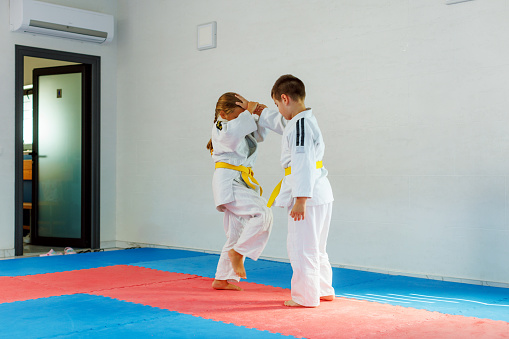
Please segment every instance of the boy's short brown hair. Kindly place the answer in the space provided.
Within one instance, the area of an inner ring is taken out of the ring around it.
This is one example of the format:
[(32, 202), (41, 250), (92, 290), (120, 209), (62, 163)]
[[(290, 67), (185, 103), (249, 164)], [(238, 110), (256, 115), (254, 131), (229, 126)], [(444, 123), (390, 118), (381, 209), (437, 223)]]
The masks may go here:
[(299, 79), (292, 75), (288, 74), (280, 77), (276, 81), (272, 89), (271, 93), (271, 97), (274, 99), (280, 100), (282, 94), (288, 95), (291, 99), (296, 101), (305, 99), (305, 86), (303, 82)]

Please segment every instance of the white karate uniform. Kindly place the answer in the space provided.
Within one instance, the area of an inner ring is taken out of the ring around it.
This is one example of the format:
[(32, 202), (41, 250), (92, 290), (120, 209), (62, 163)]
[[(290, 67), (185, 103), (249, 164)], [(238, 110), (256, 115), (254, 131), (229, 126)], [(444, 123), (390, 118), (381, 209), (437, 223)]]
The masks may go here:
[[(240, 279), (234, 272), (228, 253), (232, 248), (245, 257), (257, 260), (267, 243), (272, 228), (273, 218), (272, 211), (266, 206), (267, 201), (260, 196), (259, 187), (254, 190), (244, 182), (239, 171), (223, 168), (217, 168), (214, 173), (213, 180), (213, 190), (215, 203), (218, 210), (224, 212), (223, 222), (227, 240), (222, 250), (218, 264), (215, 278), (219, 280), (230, 280), (239, 281)], [(219, 118), (212, 128), (213, 162), (223, 162), (236, 166), (253, 167), (257, 156), (257, 142), (263, 141), (267, 132), (265, 128), (259, 127), (255, 119), (248, 111), (244, 111), (235, 119), (229, 121)]]
[[(291, 167), (291, 174), (284, 177), (279, 194), (274, 203), (275, 206), (288, 207), (288, 228), (287, 249), (293, 272), (291, 287), (292, 300), (303, 306), (318, 306), (320, 302), (320, 297), (334, 295), (334, 289), (332, 285), (332, 270), (326, 250), (326, 246), (331, 218), (333, 196), (331, 187), (327, 177), (328, 172), (324, 167), (317, 169), (316, 163), (323, 160), (325, 146), (320, 129), (311, 109), (302, 112), (287, 122), (278, 111), (265, 109), (259, 117), (259, 125), (270, 129), (282, 135), (282, 143), (281, 164), (283, 168)], [(307, 197), (305, 219), (300, 221), (294, 221), (289, 214), (294, 205), (296, 197)]]

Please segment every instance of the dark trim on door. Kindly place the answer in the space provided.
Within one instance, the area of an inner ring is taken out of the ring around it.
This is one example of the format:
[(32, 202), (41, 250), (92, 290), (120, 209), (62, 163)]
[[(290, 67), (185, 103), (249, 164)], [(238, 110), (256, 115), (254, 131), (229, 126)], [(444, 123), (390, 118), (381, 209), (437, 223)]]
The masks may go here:
[(100, 248), (100, 137), (101, 120), (100, 109), (100, 56), (95, 56), (17, 45), (15, 49), (15, 198), (15, 256), (23, 255), (23, 104), (24, 56), (58, 60), (85, 64), (90, 70), (92, 76), (91, 91), (91, 134), (90, 163), (90, 192), (91, 196), (90, 217), (90, 243), (92, 249)]
[[(34, 174), (39, 167), (40, 155), (38, 137), (38, 127), (39, 89), (39, 76), (75, 73), (81, 74), (81, 93), (82, 97), (81, 118), (81, 176), (82, 180), (81, 185), (82, 188), (81, 193), (81, 233), (79, 238), (44, 237), (39, 235), (39, 229), (38, 225), (39, 219), (39, 206), (36, 204), (32, 206), (31, 215), (31, 238), (32, 244), (37, 245), (56, 246), (63, 247), (70, 246), (80, 248), (87, 248), (91, 247), (90, 227), (91, 223), (90, 218), (91, 216), (90, 211), (91, 203), (90, 190), (91, 182), (90, 171), (92, 160), (90, 156), (91, 142), (90, 86), (91, 82), (90, 69), (90, 65), (86, 64), (78, 64), (74, 65), (41, 68), (33, 70), (33, 100), (34, 104), (33, 117), (34, 124), (33, 137), (34, 135), (32, 157)], [(38, 175), (34, 175), (32, 181), (32, 197), (33, 201), (39, 201), (39, 181)]]

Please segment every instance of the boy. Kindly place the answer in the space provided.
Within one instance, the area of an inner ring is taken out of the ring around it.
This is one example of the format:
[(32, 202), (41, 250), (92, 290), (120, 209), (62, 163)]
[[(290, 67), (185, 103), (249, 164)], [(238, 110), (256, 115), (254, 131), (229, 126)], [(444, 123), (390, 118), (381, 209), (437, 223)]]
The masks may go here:
[(332, 284), (332, 271), (326, 251), (326, 245), (331, 217), (333, 197), (331, 186), (327, 178), (327, 171), (322, 165), (325, 147), (321, 132), (311, 109), (305, 107), (305, 87), (302, 81), (291, 75), (283, 75), (274, 84), (271, 95), (279, 111), (272, 111), (266, 108), (260, 114), (259, 125), (270, 129), (282, 135), (282, 146), (281, 163), (285, 171), (285, 176), (280, 184), (279, 195), (276, 188), (268, 203), (283, 207), (288, 207), (289, 214), (288, 223), (287, 249), (293, 271), (291, 283), (291, 300), (285, 301), (285, 306), (317, 307), (321, 300), (332, 301), (335, 296)]

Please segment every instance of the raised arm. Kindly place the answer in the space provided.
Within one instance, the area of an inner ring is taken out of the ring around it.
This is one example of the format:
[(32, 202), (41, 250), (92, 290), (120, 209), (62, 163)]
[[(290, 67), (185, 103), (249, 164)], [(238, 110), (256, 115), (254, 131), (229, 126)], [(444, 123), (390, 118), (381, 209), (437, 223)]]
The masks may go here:
[(224, 124), (218, 125), (213, 129), (213, 140), (215, 139), (221, 141), (221, 144), (224, 149), (224, 151), (229, 152), (234, 151), (242, 140), (244, 140), (245, 136), (256, 131), (257, 131), (258, 127), (252, 115), (246, 110), (239, 115), (236, 119), (231, 120)]
[(281, 135), (282, 135), (284, 130), (287, 123), (287, 120), (283, 118), (283, 116), (276, 110), (272, 110), (266, 107), (260, 114), (258, 122), (259, 126), (269, 129)]

